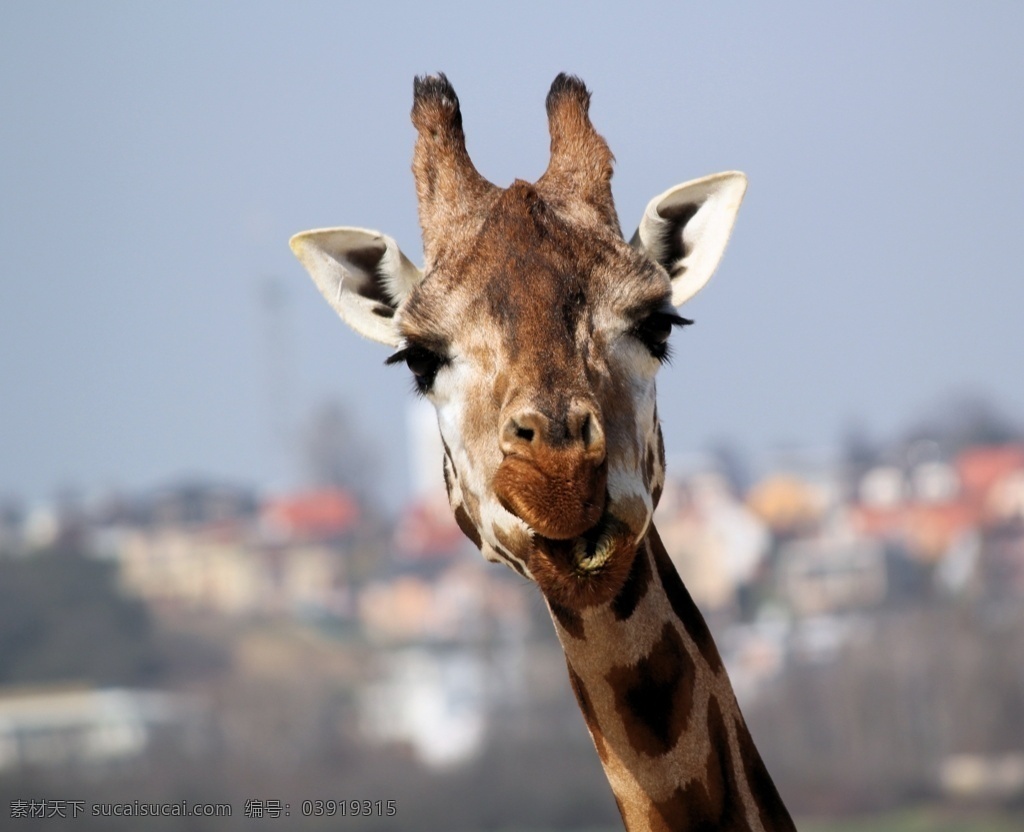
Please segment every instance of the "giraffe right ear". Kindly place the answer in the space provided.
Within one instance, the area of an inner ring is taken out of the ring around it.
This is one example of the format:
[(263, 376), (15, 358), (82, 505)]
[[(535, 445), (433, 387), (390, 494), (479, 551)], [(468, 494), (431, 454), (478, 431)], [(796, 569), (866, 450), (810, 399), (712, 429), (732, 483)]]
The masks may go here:
[(709, 281), (722, 257), (747, 186), (746, 176), (739, 172), (725, 172), (697, 179), (674, 187), (651, 200), (630, 243), (667, 270), (672, 284), (672, 304), (678, 307), (692, 297)]
[(393, 346), (401, 344), (401, 337), (394, 321), (395, 312), (411, 291), (423, 278), (422, 271), (406, 258), (392, 238), (375, 231), (349, 227), (303, 231), (290, 239), (290, 247), (312, 278), (327, 301), (345, 322), (360, 334), (373, 340)]

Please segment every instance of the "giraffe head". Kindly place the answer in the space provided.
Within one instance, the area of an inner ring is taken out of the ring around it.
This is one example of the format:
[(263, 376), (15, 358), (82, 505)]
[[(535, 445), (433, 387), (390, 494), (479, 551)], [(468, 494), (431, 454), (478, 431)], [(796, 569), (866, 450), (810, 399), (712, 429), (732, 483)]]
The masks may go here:
[(724, 251), (747, 181), (741, 173), (718, 174), (672, 188), (650, 202), (630, 243), (622, 237), (610, 189), (613, 156), (588, 117), (590, 94), (580, 80), (563, 74), (556, 78), (546, 99), (552, 147), (548, 168), (535, 184), (517, 180), (504, 190), (485, 180), (467, 155), (458, 98), (444, 75), (415, 80), (412, 119), (418, 133), (413, 162), (425, 259), (422, 271), (405, 257), (390, 236), (352, 227), (315, 230), (295, 235), (290, 244), (333, 308), (358, 333), (398, 348), (387, 363), (407, 363), (419, 392), (435, 405), (445, 449), (444, 477), (457, 522), (488, 559), (503, 562), (537, 582), (550, 602), (580, 608), (611, 599), (623, 584), (649, 525), (663, 485), (664, 455), (655, 402), (655, 375), (667, 355), (671, 329), (689, 322), (675, 311), (708, 281)]

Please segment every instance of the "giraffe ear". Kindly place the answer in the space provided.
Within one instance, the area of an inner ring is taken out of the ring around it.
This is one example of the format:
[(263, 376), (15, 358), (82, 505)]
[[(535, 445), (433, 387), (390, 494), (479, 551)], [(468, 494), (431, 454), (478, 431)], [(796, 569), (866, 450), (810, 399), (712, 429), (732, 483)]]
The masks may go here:
[(746, 176), (738, 171), (716, 174), (675, 186), (650, 201), (630, 244), (667, 269), (672, 283), (672, 304), (678, 307), (692, 297), (709, 281), (723, 254), (747, 186)]
[(290, 239), (290, 247), (311, 276), (326, 300), (345, 322), (364, 337), (394, 346), (400, 345), (401, 339), (394, 321), (395, 312), (411, 291), (422, 279), (423, 273), (403, 255), (392, 238), (375, 231), (349, 227), (303, 231)]

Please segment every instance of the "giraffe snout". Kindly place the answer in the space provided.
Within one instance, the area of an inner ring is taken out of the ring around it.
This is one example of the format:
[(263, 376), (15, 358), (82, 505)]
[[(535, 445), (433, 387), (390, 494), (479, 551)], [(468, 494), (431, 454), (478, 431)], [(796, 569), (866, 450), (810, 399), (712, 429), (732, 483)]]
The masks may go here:
[(577, 537), (597, 525), (604, 511), (606, 500), (607, 472), (605, 435), (596, 407), (576, 399), (566, 410), (563, 419), (553, 418), (532, 407), (518, 409), (504, 419), (498, 441), (505, 456), (495, 475), (494, 492), (500, 503), (544, 537), (563, 540)]

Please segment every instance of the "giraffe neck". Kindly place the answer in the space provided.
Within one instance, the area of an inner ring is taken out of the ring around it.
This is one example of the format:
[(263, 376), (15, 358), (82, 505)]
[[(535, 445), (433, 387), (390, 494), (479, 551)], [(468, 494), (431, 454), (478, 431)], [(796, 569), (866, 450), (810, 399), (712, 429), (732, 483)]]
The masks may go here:
[(701, 615), (679, 577), (653, 526), (638, 548), (632, 570), (617, 597), (604, 606), (573, 610), (548, 602), (567, 660), (570, 681), (629, 832), (672, 830), (795, 830), (794, 826), (750, 736), (714, 642)]

